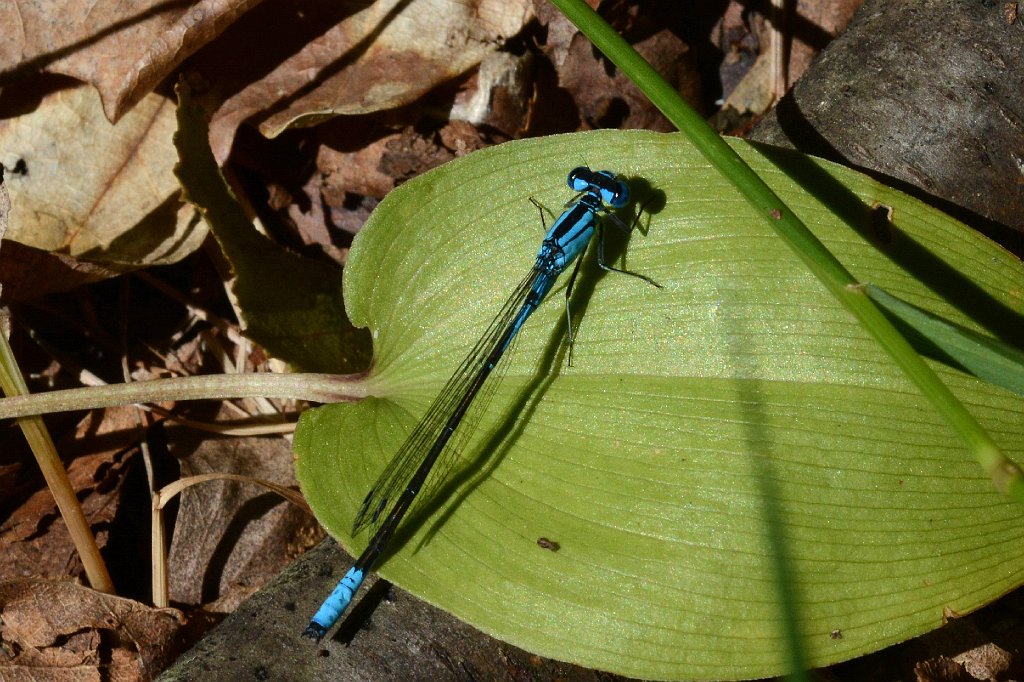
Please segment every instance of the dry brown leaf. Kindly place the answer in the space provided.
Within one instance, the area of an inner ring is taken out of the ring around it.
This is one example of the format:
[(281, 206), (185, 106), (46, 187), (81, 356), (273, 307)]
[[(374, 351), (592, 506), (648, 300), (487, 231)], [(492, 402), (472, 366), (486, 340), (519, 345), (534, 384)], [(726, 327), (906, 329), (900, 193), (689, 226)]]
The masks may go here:
[(452, 160), (455, 156), (451, 151), (441, 146), (435, 139), (422, 136), (411, 127), (405, 129), (398, 137), (387, 141), (378, 167), (383, 173), (399, 182), (410, 179)]
[[(546, 85), (541, 78), (538, 83), (539, 96), (535, 96), (535, 110), (531, 113), (530, 133), (534, 135), (550, 134), (570, 129), (602, 127), (639, 128), (667, 131), (675, 129), (644, 94), (619, 70), (613, 67), (571, 23), (547, 3), (538, 6), (538, 16), (547, 29), (547, 38), (542, 47), (543, 52), (557, 73), (557, 88)], [(628, 23), (644, 24), (648, 30), (637, 29), (645, 38), (634, 44), (634, 48), (695, 108), (702, 109), (700, 94), (700, 79), (693, 50), (670, 30), (662, 28), (664, 21), (651, 21), (649, 17), (637, 17), (628, 12), (615, 27)]]
[(172, 263), (196, 250), (206, 235), (205, 223), (193, 223), (191, 209), (184, 209), (178, 198), (179, 187), (172, 171), (177, 156), (170, 140), (175, 127), (174, 103), (155, 95), (148, 96), (115, 126), (104, 119), (96, 92), (87, 85), (48, 95), (34, 112), (0, 122), (0, 145), (12, 206), (6, 238), (30, 247), (116, 267)]
[[(814, 0), (797, 2), (796, 13), (789, 18), (784, 30), (790, 41), (790, 52), (787, 67), (789, 85), (793, 84), (807, 69), (813, 59), (824, 46), (847, 25), (855, 12), (863, 4), (863, 0)], [(729, 94), (724, 106), (742, 113), (752, 112), (759, 115), (765, 112), (774, 102), (771, 86), (771, 65), (767, 31), (762, 30), (760, 37), (762, 49), (755, 62), (743, 78)], [(742, 12), (742, 5), (738, 2), (733, 6), (737, 9), (728, 15), (730, 25), (735, 32), (735, 18)]]
[(401, 137), (399, 132), (385, 136), (356, 151), (348, 152), (321, 145), (317, 152), (317, 166), (324, 179), (323, 196), (328, 206), (340, 206), (344, 204), (346, 194), (351, 193), (378, 198), (382, 198), (395, 187), (395, 179), (381, 171), (380, 162), (389, 144)]
[(1006, 679), (1014, 663), (1014, 656), (1009, 652), (994, 643), (989, 642), (976, 647), (954, 657), (953, 660), (963, 665), (964, 669), (977, 680)]
[(381, 199), (398, 184), (449, 161), (487, 145), (477, 127), (463, 121), (449, 122), (437, 132), (423, 134), (410, 125), (398, 132), (385, 135), (351, 152), (340, 150), (325, 143), (320, 146), (317, 153), (317, 167), (323, 178), (320, 190), (323, 202), (333, 209), (342, 208), (351, 194)]
[(465, 88), (457, 94), (449, 115), (451, 122), (463, 122), (487, 130), (497, 131), (505, 139), (519, 136), (527, 127), (529, 119), (530, 101), (534, 94), (534, 61), (531, 52), (520, 56), (504, 52), (495, 52), (485, 56), (478, 69)]
[(211, 121), (211, 146), (221, 163), (229, 153), (237, 127), (247, 120), (258, 122), (263, 135), (273, 138), (289, 127), (311, 126), (333, 116), (368, 113), (402, 106), (478, 64), (485, 54), (500, 47), (506, 38), (516, 34), (533, 15), (529, 0), (481, 0), (471, 3), (454, 0), (382, 0), (368, 4), (362, 0), (329, 3), (307, 2), (267, 5), (254, 10), (190, 63), (216, 90), (206, 102), (223, 98)]
[(963, 665), (945, 656), (941, 656), (918, 662), (914, 667), (914, 671), (917, 682), (975, 682), (974, 678), (968, 674)]
[[(559, 74), (559, 85), (571, 93), (579, 108), (580, 118), (584, 127), (604, 127), (637, 128), (667, 132), (676, 129), (618, 68), (610, 76), (602, 58), (596, 54), (591, 42), (584, 35), (577, 33), (572, 40)], [(699, 107), (700, 93), (696, 64), (689, 48), (669, 30), (663, 30), (634, 45), (635, 49), (691, 104)]]
[[(170, 594), (172, 602), (193, 605), (217, 603), (211, 609), (229, 613), (244, 599), (272, 578), (300, 553), (295, 538), (309, 538), (309, 529), (317, 529), (316, 523), (310, 515), (260, 486), (233, 481), (213, 481), (190, 487), (182, 492), (169, 557)], [(287, 486), (296, 486), (289, 443), (281, 437), (259, 437), (216, 439), (177, 430), (171, 452), (181, 458), (181, 477), (212, 472), (228, 472), (266, 480)]]
[(0, 638), (4, 643), (3, 679), (105, 680), (149, 680), (175, 655), (175, 637), (182, 625), (181, 613), (174, 609), (153, 609), (134, 601), (100, 593), (70, 582), (38, 579), (23, 579), (0, 584)]
[(103, 280), (124, 273), (125, 267), (111, 266), (82, 261), (63, 254), (49, 252), (22, 245), (8, 239), (0, 250), (0, 279), (4, 283), (0, 295), (0, 301), (7, 303), (31, 300), (49, 293), (68, 291), (80, 285)]
[(475, 126), (463, 121), (451, 120), (437, 132), (441, 145), (452, 152), (456, 158), (461, 157), (488, 146), (487, 137)]
[(793, 37), (789, 68), (789, 80), (792, 84), (806, 71), (814, 57), (830, 40), (843, 30), (865, 0), (801, 0), (797, 5), (795, 16), (790, 21), (791, 26), (789, 30)]
[[(312, 172), (302, 188), (303, 201), (290, 202), (284, 209), (295, 228), (297, 234), (305, 245), (316, 244), (334, 260), (340, 264), (344, 263), (347, 252), (334, 246), (328, 225), (328, 219), (333, 225), (345, 229), (333, 220), (333, 216), (328, 216), (327, 210), (333, 211), (334, 207), (325, 196), (326, 186), (324, 173)], [(343, 193), (337, 199), (338, 210), (346, 210), (346, 198)], [(317, 163), (320, 164), (320, 151), (317, 155)]]
[[(96, 530), (97, 542), (101, 548), (106, 544), (108, 531), (119, 508), (120, 492), (130, 458), (126, 447), (138, 440), (135, 428), (136, 407), (124, 406), (90, 413), (78, 426), (77, 440), (91, 444), (104, 443), (105, 451), (78, 457), (68, 466), (69, 478), (91, 527)], [(81, 575), (82, 569), (74, 546), (50, 492), (44, 488), (35, 493), (0, 524), (0, 576), (42, 577), (55, 578)]]
[(4, 40), (0, 41), (0, 76), (39, 71), (64, 74), (92, 84), (101, 94), (107, 118), (115, 122), (148, 93), (187, 57), (212, 39), (259, 0), (211, 0), (205, 1), (127, 0), (104, 2), (84, 0), (6, 0), (0, 3), (0, 27), (4, 27)]

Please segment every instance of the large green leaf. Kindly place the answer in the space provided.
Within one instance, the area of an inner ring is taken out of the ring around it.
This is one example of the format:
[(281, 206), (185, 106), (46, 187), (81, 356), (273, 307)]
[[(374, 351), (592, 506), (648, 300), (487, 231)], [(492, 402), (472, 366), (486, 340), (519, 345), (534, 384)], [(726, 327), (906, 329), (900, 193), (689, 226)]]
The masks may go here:
[[(883, 647), (941, 625), (945, 608), (968, 612), (1023, 582), (1024, 513), (994, 492), (991, 481), (873, 340), (680, 136), (639, 132), (598, 132), (511, 143), (470, 155), (405, 184), (386, 199), (354, 242), (343, 284), (352, 323), (372, 329), (375, 363), (366, 380), (371, 399), (307, 411), (295, 436), (299, 479), (320, 521), (350, 549), (365, 546), (348, 535), (354, 512), (371, 484), (535, 256), (542, 232), (531, 196), (557, 211), (570, 196), (564, 176), (575, 165), (612, 169), (653, 190), (648, 234), (631, 236), (624, 265), (658, 280), (662, 290), (584, 263), (572, 304), (579, 323), (572, 368), (565, 365), (563, 282), (524, 327), (502, 379), (456, 465), (416, 509), (380, 574), (493, 635), (538, 653), (635, 676), (658, 678), (748, 678), (784, 673), (785, 653), (766, 518), (782, 518), (808, 660), (819, 666)], [(1024, 275), (1017, 260), (941, 213), (853, 171), (802, 156), (736, 142), (736, 148), (859, 278), (974, 330), (1020, 315)], [(941, 366), (937, 370), (1012, 457), (1024, 451), (1024, 400)], [(557, 553), (536, 544), (542, 536), (559, 544)]]

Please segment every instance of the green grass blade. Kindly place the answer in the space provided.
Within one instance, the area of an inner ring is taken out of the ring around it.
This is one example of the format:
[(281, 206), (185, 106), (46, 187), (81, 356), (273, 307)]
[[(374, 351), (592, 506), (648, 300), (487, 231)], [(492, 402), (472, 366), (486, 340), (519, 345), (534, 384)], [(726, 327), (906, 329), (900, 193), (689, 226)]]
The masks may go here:
[(1018, 465), (1004, 455), (991, 437), (862, 291), (851, 274), (821, 243), (771, 189), (679, 96), (650, 65), (582, 0), (551, 0), (618, 68), (623, 71), (680, 130), (700, 152), (743, 196), (760, 216), (770, 224), (830, 292), (849, 309), (890, 355), (963, 440), (974, 457), (991, 477), (996, 488), (1019, 502), (1024, 502), (1024, 474)]
[(924, 352), (931, 349), (945, 362), (955, 365), (988, 382), (1024, 396), (1024, 353), (1014, 347), (950, 321), (899, 299), (878, 287), (869, 284), (864, 287), (872, 300), (918, 336)]

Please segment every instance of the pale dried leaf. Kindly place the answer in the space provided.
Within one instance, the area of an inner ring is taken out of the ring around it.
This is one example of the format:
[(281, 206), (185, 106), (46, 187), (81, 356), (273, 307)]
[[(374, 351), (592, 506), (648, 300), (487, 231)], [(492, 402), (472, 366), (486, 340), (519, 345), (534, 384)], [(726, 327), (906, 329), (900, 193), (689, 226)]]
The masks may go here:
[(532, 54), (516, 55), (505, 52), (494, 52), (484, 57), (475, 76), (470, 82), (472, 86), (461, 91), (456, 97), (449, 115), (451, 121), (461, 121), (498, 131), (508, 138), (515, 137), (525, 130), (529, 119), (530, 101), (534, 93), (534, 68)]
[[(481, 0), (472, 4), (455, 0), (383, 0), (369, 4), (352, 0), (329, 7), (309, 7), (310, 17), (300, 8), (289, 9), (294, 15), (260, 16), (282, 35), (283, 47), (275, 45), (276, 39), (260, 47), (265, 50), (257, 60), (238, 60), (237, 54), (251, 49), (252, 31), (235, 30), (197, 58), (196, 67), (222, 91), (233, 92), (213, 115), (210, 143), (219, 162), (229, 153), (237, 127), (247, 120), (257, 121), (264, 136), (274, 137), (289, 127), (311, 126), (333, 116), (368, 113), (409, 104), (436, 86), (474, 67), (489, 52), (498, 48), (532, 17), (532, 4), (526, 0)], [(300, 43), (294, 33), (304, 31), (308, 34)], [(257, 14), (271, 13), (269, 7)], [(332, 21), (325, 29), (321, 22)], [(277, 62), (271, 59), (277, 50)]]
[(760, 115), (767, 111), (775, 101), (771, 89), (771, 58), (767, 52), (759, 56), (725, 101), (725, 107), (730, 107), (738, 112), (743, 113), (751, 112)]
[(187, 57), (215, 37), (259, 0), (209, 0), (200, 2), (155, 0), (96, 1), (92, 0), (8, 0), (0, 4), (0, 24), (5, 30), (4, 40), (0, 42), (0, 78), (21, 72), (30, 73), (39, 70), (64, 74), (92, 84), (101, 94), (107, 118), (114, 122), (148, 93)]
[(163, 264), (178, 261), (198, 247), (207, 234), (204, 223), (191, 221), (191, 211), (180, 211), (179, 188), (171, 169), (177, 158), (171, 140), (175, 125), (173, 102), (151, 94), (115, 126), (103, 117), (97, 95), (91, 87), (84, 86), (48, 95), (34, 112), (0, 123), (0, 145), (4, 167), (18, 171), (6, 174), (12, 205), (7, 238), (28, 246), (94, 262), (118, 265)]

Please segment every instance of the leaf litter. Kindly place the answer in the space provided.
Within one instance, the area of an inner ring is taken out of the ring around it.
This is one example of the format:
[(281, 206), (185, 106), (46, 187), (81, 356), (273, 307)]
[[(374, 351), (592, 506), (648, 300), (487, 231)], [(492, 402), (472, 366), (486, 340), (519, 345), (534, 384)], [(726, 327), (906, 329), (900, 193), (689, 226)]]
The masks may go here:
[[(210, 117), (210, 140), (216, 159), (231, 169), (233, 189), (256, 200), (248, 207), (285, 247), (325, 262), (344, 263), (348, 240), (375, 204), (396, 185), (446, 161), (506, 139), (584, 128), (615, 126), (665, 129), (664, 120), (545, 2), (415, 0), (411, 2), (155, 2), (86, 7), (22, 1), (0, 4), (0, 25), (20, 27), (0, 47), (0, 163), (12, 197), (11, 228), (0, 251), (0, 300), (22, 302), (14, 311), (39, 320), (49, 305), (67, 309), (76, 294), (50, 294), (157, 264), (167, 265), (187, 296), (207, 297), (195, 309), (215, 309), (227, 319), (218, 280), (231, 277), (200, 264), (205, 227), (179, 198), (170, 138), (170, 84), (183, 72)], [(176, 653), (171, 643), (182, 623), (173, 610), (155, 610), (62, 581), (19, 578), (28, 574), (56, 578), (81, 574), (47, 493), (29, 484), (31, 468), (2, 448), (0, 486), (19, 497), (1, 527), (3, 642), (19, 667), (88, 667), (105, 656), (131, 679), (148, 679)], [(309, 518), (240, 485), (196, 487), (183, 497), (171, 548), (173, 598), (186, 609), (206, 606), (217, 620), (318, 536)], [(744, 116), (762, 111), (766, 99), (767, 23), (737, 2), (722, 11), (697, 10), (698, 39), (679, 28), (680, 17), (642, 11), (628, 2), (602, 3), (602, 10), (698, 109), (715, 111), (699, 46), (706, 43), (726, 55), (717, 77), (729, 82), (724, 103)], [(65, 429), (67, 443), (107, 441), (106, 450), (77, 452), (68, 467), (101, 542), (112, 533), (133, 465), (141, 458), (135, 407), (88, 414)], [(270, 363), (259, 348), (238, 347), (178, 308), (171, 347), (140, 330), (168, 330), (167, 320), (151, 305), (136, 305), (128, 312), (137, 337), (125, 356), (135, 378), (221, 370), (233, 354), (235, 369), (267, 369)], [(157, 456), (180, 458), (182, 472), (232, 470), (291, 484), (286, 442), (277, 438), (233, 440), (179, 438), (179, 428), (147, 416), (142, 427), (171, 441)], [(841, 29), (859, 2), (799, 2), (797, 32), (789, 78), (795, 80), (819, 48)], [(38, 389), (77, 382), (69, 365), (46, 359), (16, 324), (14, 334)], [(34, 328), (85, 364), (110, 362), (97, 345), (68, 342), (69, 325), (54, 318)], [(215, 410), (187, 407), (191, 417), (217, 421), (266, 411), (247, 401)], [(226, 544), (225, 539), (254, 506), (260, 509), (253, 537)], [(107, 632), (134, 646), (112, 655)], [(108, 322), (85, 316), (78, 324), (98, 333)], [(77, 87), (39, 74), (62, 74), (90, 85)]]

